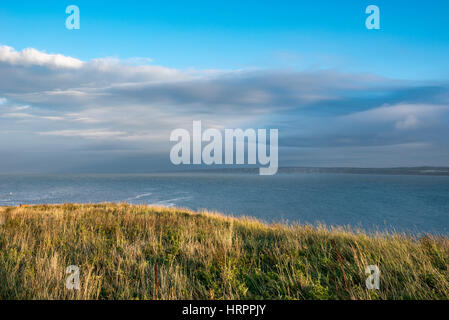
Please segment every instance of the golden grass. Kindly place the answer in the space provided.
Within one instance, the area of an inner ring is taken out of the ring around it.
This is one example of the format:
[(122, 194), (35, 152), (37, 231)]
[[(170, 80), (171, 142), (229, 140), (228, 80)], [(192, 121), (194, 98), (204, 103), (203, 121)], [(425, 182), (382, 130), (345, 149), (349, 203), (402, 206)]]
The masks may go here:
[[(449, 239), (445, 237), (430, 237), (414, 238), (399, 234), (382, 234), (370, 235), (338, 228), (284, 225), (280, 224), (268, 225), (251, 218), (234, 218), (208, 212), (194, 212), (184, 209), (116, 204), (77, 205), (76, 204), (0, 207), (0, 299), (449, 299)], [(365, 268), (369, 265), (377, 265), (381, 272), (380, 290), (367, 290)], [(65, 271), (70, 264), (80, 267), (80, 290), (68, 290), (65, 286), (67, 275)]]

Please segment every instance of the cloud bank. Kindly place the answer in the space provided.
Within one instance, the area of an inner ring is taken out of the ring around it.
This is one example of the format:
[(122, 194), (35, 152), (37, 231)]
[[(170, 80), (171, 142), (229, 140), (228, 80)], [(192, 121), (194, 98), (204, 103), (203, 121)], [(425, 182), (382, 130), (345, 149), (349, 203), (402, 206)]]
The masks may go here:
[(443, 165), (448, 163), (449, 157), (447, 138), (449, 134), (449, 82), (415, 82), (391, 79), (367, 73), (346, 73), (336, 70), (181, 70), (155, 65), (149, 58), (137, 58), (124, 61), (116, 58), (102, 58), (86, 61), (58, 54), (51, 54), (31, 48), (19, 51), (7, 46), (0, 46), (0, 146), (2, 155), (0, 162), (1, 172), (26, 171), (30, 168), (40, 171), (55, 169), (68, 172), (91, 171), (108, 168), (112, 171), (127, 172), (131, 169), (141, 171), (164, 170), (170, 168), (168, 156), (170, 132), (176, 128), (190, 129), (193, 120), (201, 120), (205, 126), (219, 128), (278, 128), (280, 136), (280, 165), (333, 166), (370, 166)]

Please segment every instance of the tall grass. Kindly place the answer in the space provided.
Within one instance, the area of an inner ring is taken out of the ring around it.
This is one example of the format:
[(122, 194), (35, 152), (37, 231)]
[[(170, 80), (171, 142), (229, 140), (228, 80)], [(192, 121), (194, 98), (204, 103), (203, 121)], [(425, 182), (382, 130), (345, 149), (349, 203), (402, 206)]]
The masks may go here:
[[(268, 225), (251, 218), (233, 218), (209, 212), (196, 213), (188, 210), (121, 204), (76, 205), (75, 204), (9, 207), (0, 207), (0, 299), (449, 299), (449, 239), (445, 237), (430, 237), (414, 238), (399, 234), (385, 234), (369, 235), (344, 229), (306, 226)], [(377, 265), (381, 270), (380, 290), (367, 290), (365, 268), (369, 265)], [(68, 265), (77, 265), (80, 270), (80, 290), (68, 290), (65, 285), (68, 276), (65, 272)]]

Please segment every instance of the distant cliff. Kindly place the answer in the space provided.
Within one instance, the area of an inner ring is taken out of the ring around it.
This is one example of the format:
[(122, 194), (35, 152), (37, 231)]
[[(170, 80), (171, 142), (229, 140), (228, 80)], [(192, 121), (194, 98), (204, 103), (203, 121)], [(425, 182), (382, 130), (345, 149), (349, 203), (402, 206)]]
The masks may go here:
[[(358, 174), (375, 174), (398, 175), (417, 175), (440, 176), (449, 176), (449, 167), (426, 167), (406, 167), (384, 168), (369, 168), (347, 167), (279, 167), (278, 173), (333, 173)], [(250, 168), (213, 168), (207, 169), (189, 170), (189, 172), (199, 172), (234, 173), (258, 173), (258, 168)]]

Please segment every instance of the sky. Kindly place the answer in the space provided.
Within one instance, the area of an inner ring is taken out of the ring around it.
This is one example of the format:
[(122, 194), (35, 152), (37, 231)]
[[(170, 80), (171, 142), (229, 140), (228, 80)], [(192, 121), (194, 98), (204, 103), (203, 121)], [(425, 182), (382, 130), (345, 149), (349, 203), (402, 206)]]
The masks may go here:
[[(175, 169), (169, 160), (170, 132), (177, 128), (191, 129), (193, 120), (201, 120), (207, 128), (275, 128), (279, 130), (279, 161), (281, 166), (342, 166), (379, 167), (431, 165), (440, 166), (449, 164), (449, 36), (449, 1), (353, 1), (131, 1), (3, 1), (0, 5), (0, 173), (39, 172), (146, 172)], [(67, 5), (77, 5), (80, 10), (80, 30), (68, 30), (65, 25)], [(380, 30), (368, 30), (365, 25), (367, 5), (377, 5), (380, 10)]]

